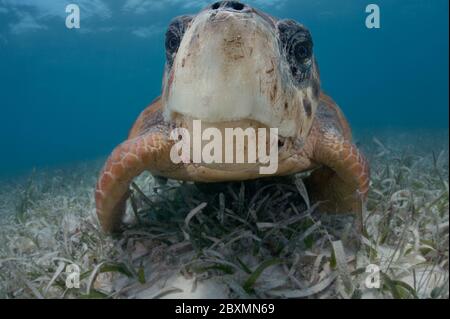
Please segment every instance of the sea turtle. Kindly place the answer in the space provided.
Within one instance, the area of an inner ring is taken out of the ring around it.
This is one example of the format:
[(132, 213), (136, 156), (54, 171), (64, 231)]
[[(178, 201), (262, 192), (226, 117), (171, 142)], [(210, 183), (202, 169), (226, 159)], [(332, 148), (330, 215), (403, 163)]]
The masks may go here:
[(333, 100), (322, 92), (318, 66), (313, 51), (312, 36), (306, 27), (292, 20), (279, 20), (240, 2), (234, 1), (222, 1), (210, 5), (195, 16), (181, 16), (172, 21), (166, 33), (166, 64), (163, 82), (162, 95), (141, 113), (131, 130), (128, 139), (113, 151), (100, 174), (95, 193), (97, 214), (103, 230), (108, 233), (119, 231), (132, 180), (144, 171), (149, 171), (155, 176), (179, 180), (206, 183), (253, 180), (265, 177), (260, 174), (261, 161), (254, 164), (232, 164), (187, 162), (175, 163), (170, 156), (176, 141), (172, 139), (171, 132), (176, 128), (184, 128), (191, 132), (194, 120), (201, 120), (205, 128), (215, 128), (222, 132), (229, 128), (277, 128), (279, 132), (278, 170), (271, 176), (287, 176), (302, 172), (312, 172), (305, 182), (314, 201), (322, 201), (321, 210), (335, 213), (358, 212), (366, 199), (369, 188), (369, 165), (364, 156), (352, 142), (350, 127), (341, 110)]

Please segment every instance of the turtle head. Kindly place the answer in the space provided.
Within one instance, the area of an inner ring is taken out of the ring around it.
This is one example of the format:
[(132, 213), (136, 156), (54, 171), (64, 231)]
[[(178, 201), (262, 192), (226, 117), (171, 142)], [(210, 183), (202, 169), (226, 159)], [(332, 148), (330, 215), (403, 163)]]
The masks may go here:
[(195, 16), (184, 16), (173, 19), (166, 33), (166, 52), (167, 60), (163, 86), (163, 100), (166, 118), (170, 120), (177, 116), (201, 120), (211, 123), (219, 123), (248, 120), (257, 122), (267, 127), (278, 128), (282, 137), (304, 137), (309, 133), (318, 103), (320, 92), (320, 82), (318, 69), (313, 52), (313, 42), (310, 32), (302, 25), (292, 20), (277, 20), (258, 10), (236, 1), (223, 1), (212, 4)]

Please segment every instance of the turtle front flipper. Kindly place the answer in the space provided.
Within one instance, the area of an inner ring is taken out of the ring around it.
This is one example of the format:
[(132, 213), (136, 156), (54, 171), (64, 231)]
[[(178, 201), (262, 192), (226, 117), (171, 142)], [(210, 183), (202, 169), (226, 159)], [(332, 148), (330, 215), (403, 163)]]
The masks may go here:
[(361, 213), (362, 203), (366, 200), (369, 189), (370, 179), (370, 172), (367, 160), (358, 148), (339, 134), (335, 134), (331, 132), (325, 132), (316, 142), (313, 154), (313, 160), (322, 166), (314, 171), (306, 181), (312, 196), (313, 200), (324, 202), (320, 207), (320, 211), (335, 213)]
[(113, 152), (107, 161), (100, 175), (96, 188), (96, 195), (95, 193), (97, 215), (102, 228), (105, 232), (110, 233), (114, 232), (118, 230), (126, 207), (126, 201), (129, 196), (129, 187), (132, 180), (146, 170), (157, 172), (160, 170), (170, 168), (169, 165), (173, 165), (170, 159), (170, 150), (173, 144), (169, 139), (169, 135), (161, 131), (156, 131), (150, 130), (149, 132), (127, 141), (117, 147)]

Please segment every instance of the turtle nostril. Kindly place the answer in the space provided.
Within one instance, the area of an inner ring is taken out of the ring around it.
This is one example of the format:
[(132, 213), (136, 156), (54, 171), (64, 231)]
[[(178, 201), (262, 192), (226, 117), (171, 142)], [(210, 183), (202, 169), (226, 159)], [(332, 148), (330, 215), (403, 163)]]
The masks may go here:
[(229, 7), (237, 11), (240, 11), (244, 9), (245, 5), (239, 2), (235, 1), (230, 1), (226, 7)]
[(221, 9), (219, 8), (231, 9), (237, 11), (241, 11), (245, 9), (245, 5), (237, 1), (222, 1), (214, 3), (211, 7), (211, 9), (216, 10)]
[(221, 2), (217, 2), (215, 3), (210, 7), (214, 10), (216, 10), (220, 8), (221, 4)]

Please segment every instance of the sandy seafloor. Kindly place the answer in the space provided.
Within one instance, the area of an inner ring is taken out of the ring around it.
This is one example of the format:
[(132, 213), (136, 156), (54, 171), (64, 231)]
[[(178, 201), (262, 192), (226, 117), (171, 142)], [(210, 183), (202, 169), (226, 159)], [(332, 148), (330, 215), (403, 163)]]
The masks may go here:
[[(31, 173), (0, 181), (0, 297), (5, 298), (448, 298), (449, 260), (449, 170), (448, 131), (396, 131), (359, 134), (355, 140), (370, 159), (372, 171), (372, 186), (367, 206), (363, 211), (365, 230), (362, 235), (356, 234), (352, 217), (319, 214), (308, 200), (300, 176), (294, 179), (228, 184), (206, 189), (173, 181), (163, 184), (158, 183), (147, 173), (137, 179), (133, 191), (134, 208), (129, 203), (124, 234), (111, 238), (100, 233), (95, 214), (93, 192), (98, 172), (103, 163), (103, 159), (55, 168), (37, 168)], [(371, 263), (381, 269), (380, 288), (369, 289), (366, 284), (366, 267)], [(77, 264), (81, 272), (79, 288), (66, 288), (69, 264)]]

